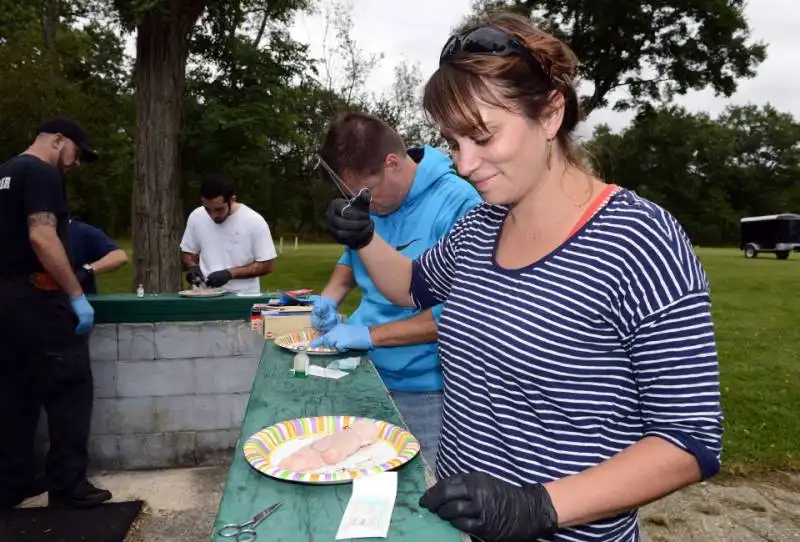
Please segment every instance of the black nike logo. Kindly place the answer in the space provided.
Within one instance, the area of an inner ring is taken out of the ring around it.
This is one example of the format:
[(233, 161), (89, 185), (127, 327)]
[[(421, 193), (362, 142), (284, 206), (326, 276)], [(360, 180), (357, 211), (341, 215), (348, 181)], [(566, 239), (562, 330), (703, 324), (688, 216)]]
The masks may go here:
[(395, 249), (399, 252), (407, 248), (412, 244), (421, 239), (415, 239), (405, 244), (404, 244), (396, 246)]

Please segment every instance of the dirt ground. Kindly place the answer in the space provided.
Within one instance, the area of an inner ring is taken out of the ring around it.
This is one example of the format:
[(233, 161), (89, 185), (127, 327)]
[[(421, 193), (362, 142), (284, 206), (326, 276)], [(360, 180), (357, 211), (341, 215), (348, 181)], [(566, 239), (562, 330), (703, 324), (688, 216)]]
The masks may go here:
[[(693, 486), (646, 507), (641, 511), (640, 522), (648, 542), (785, 542), (800, 541), (800, 475), (781, 474), (762, 481), (729, 480)], [(227, 468), (203, 468), (156, 471), (111, 473), (93, 477), (95, 484), (112, 490), (116, 500), (143, 499), (146, 504), (142, 514), (129, 535), (127, 542), (209, 541), (226, 475)], [(44, 497), (30, 500), (26, 505), (42, 505)]]
[(800, 475), (779, 474), (762, 481), (750, 481), (737, 479), (699, 484), (669, 496), (644, 508), (641, 513), (640, 521), (649, 542), (752, 542), (760, 541), (783, 542), (800, 541)]

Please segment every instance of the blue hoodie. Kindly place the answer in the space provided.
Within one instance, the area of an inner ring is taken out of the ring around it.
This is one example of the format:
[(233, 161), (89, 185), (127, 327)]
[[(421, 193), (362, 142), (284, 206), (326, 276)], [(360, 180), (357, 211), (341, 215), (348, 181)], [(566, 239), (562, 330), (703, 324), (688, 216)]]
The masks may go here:
[[(418, 165), (409, 193), (400, 207), (390, 215), (382, 216), (372, 213), (376, 232), (388, 243), (410, 259), (415, 259), (445, 236), (459, 219), (483, 200), (471, 184), (456, 174), (448, 157), (431, 146), (420, 149), (410, 149), (409, 154)], [(442, 390), (442, 372), (438, 355), (438, 343), (376, 348), (369, 355), (389, 390), (405, 392), (423, 392)], [(419, 309), (394, 306), (375, 287), (357, 253), (347, 248), (338, 263), (353, 268), (355, 281), (362, 293), (361, 304), (348, 320), (349, 324), (370, 326), (409, 318), (419, 313)], [(432, 309), (433, 317), (438, 321), (443, 308), (441, 304)]]

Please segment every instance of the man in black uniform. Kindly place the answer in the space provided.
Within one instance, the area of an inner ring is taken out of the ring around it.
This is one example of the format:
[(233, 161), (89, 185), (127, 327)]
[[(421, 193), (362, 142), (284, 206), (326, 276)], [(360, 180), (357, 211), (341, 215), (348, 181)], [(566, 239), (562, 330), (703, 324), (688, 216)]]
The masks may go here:
[[(96, 279), (97, 275), (113, 272), (126, 264), (129, 260), (126, 252), (100, 229), (72, 217), (69, 222), (70, 259), (76, 276), (84, 293), (88, 295), (98, 293)], [(33, 496), (46, 491), (45, 461), (48, 439), (45, 419), (40, 419), (35, 442), (35, 448), (36, 480), (27, 495)], [(88, 350), (88, 335), (86, 335), (85, 346)]]
[(38, 128), (36, 139), (25, 152), (0, 165), (0, 435), (0, 512), (13, 508), (33, 492), (33, 443), (40, 407), (44, 406), (48, 418), (50, 445), (46, 467), (50, 506), (83, 507), (97, 505), (111, 498), (111, 494), (92, 485), (86, 477), (93, 385), (86, 338), (94, 323), (94, 311), (85, 296), (70, 264), (68, 231), (69, 215), (67, 193), (62, 174), (97, 158), (82, 129), (68, 118), (60, 117), (48, 121)]

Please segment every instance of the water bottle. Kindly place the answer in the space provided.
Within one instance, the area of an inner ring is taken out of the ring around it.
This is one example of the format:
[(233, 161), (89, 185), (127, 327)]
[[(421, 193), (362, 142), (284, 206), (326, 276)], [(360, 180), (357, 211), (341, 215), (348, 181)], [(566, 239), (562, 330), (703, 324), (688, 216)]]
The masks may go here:
[(144, 291), (143, 284), (139, 284), (136, 291), (136, 294), (138, 298), (143, 298), (144, 296)]
[(305, 351), (302, 350), (297, 352), (293, 359), (294, 376), (297, 378), (305, 378), (307, 373), (310, 360), (309, 356), (307, 355)]

